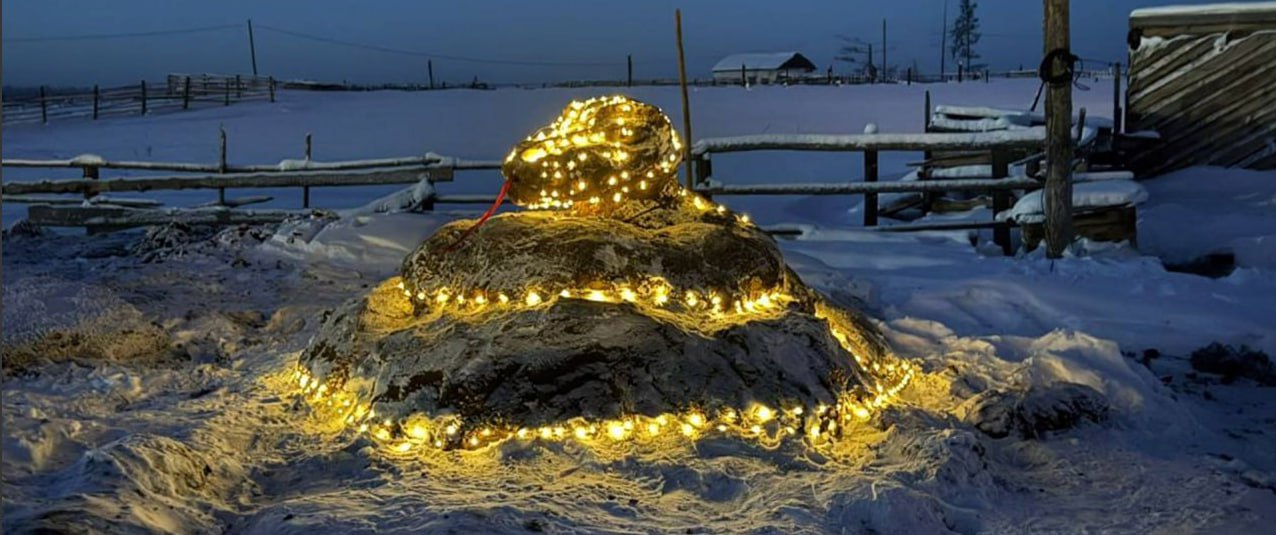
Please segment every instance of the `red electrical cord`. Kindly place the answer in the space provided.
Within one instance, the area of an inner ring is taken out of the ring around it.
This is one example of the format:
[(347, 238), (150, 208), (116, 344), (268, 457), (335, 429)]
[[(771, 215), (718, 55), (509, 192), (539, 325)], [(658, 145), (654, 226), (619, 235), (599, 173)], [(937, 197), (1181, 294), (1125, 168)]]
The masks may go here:
[(510, 187), (511, 181), (506, 180), (499, 192), (494, 202), (475, 224), (467, 229), (450, 245), (441, 252), (445, 254), (454, 250), (460, 246), (463, 242), (483, 225), (499, 208)]

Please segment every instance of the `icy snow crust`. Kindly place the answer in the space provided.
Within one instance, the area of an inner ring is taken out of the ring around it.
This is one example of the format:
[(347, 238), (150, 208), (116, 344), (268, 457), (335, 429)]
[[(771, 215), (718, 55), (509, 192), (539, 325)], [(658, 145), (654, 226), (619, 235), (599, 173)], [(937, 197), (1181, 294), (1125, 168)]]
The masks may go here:
[[(280, 376), (312, 338), (324, 313), (396, 272), (405, 254), (457, 214), (375, 214), (359, 210), (344, 219), (289, 222), (264, 241), (222, 238), (149, 264), (127, 254), (139, 235), (4, 239), (5, 337), (10, 336), (10, 290), (51, 283), (54, 295), (86, 295), (83, 308), (31, 309), (29, 325), (48, 314), (132, 308), (168, 338), (162, 357), (44, 364), (31, 373), (5, 372), (3, 414), (4, 531), (13, 533), (43, 527), (65, 531), (270, 533), (611, 531), (616, 532), (752, 531), (793, 533), (1186, 532), (1264, 533), (1276, 520), (1276, 443), (1271, 389), (1190, 372), (1190, 351), (1216, 340), (1276, 353), (1271, 303), (1276, 302), (1272, 173), (1189, 168), (1144, 184), (1150, 197), (1140, 208), (1140, 252), (1123, 247), (1053, 262), (1038, 257), (1006, 258), (972, 249), (965, 233), (887, 234), (855, 229), (854, 198), (723, 199), (763, 221), (811, 225), (803, 241), (780, 241), (787, 262), (808, 285), (842, 303), (866, 308), (899, 355), (923, 368), (899, 404), (857, 427), (835, 456), (716, 440), (653, 450), (588, 450), (571, 444), (510, 443), (496, 449), (393, 459), (377, 453), (369, 441), (320, 426)], [(154, 146), (153, 160), (194, 161), (215, 158), (216, 124), (224, 121), (243, 162), (279, 161), (313, 127), (325, 159), (368, 158), (424, 149), (473, 158), (491, 158), (583, 90), (281, 95), (279, 108), (253, 104), (156, 117), (3, 129), (5, 156), (68, 158), (88, 150), (114, 158)], [(916, 132), (923, 86), (903, 87), (700, 89), (694, 93), (698, 130), (707, 135), (858, 131), (870, 120), (887, 132)], [(1102, 420), (1025, 439), (1015, 432), (995, 439), (979, 429), (999, 396), (1036, 410), (1100, 399), (1108, 411)], [(847, 176), (847, 156), (798, 157), (774, 153), (715, 157), (715, 176), (732, 183)], [(931, 86), (938, 102), (993, 106), (1028, 105), (1035, 82)], [(1193, 256), (1221, 248), (1235, 250), (1241, 268), (1218, 280), (1166, 271), (1155, 254)], [(393, 191), (314, 191), (315, 202), (350, 208)], [(469, 193), (494, 190), (495, 177), (441, 186)], [(637, 89), (669, 109), (676, 109), (677, 89)], [(882, 159), (883, 170), (903, 172), (915, 154)], [(1106, 94), (1077, 93), (1092, 110), (1105, 109)], [(507, 118), (480, 125), (460, 120), (469, 116)], [(41, 175), (16, 168), (4, 180)]]

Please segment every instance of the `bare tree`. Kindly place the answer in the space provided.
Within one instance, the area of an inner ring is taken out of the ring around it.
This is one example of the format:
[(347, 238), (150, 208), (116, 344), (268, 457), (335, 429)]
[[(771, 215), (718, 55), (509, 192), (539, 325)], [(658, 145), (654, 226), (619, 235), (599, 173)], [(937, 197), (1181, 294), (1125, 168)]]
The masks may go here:
[(978, 4), (973, 0), (961, 0), (959, 6), (959, 12), (950, 31), (951, 45), (951, 52), (953, 59), (963, 62), (967, 71), (977, 70), (983, 66), (972, 63), (981, 56), (974, 52), (974, 46), (980, 41), (979, 20), (975, 13)]
[(871, 80), (875, 80), (877, 69), (873, 62), (873, 45), (859, 38), (842, 35), (837, 36), (843, 43), (835, 57), (836, 61), (844, 62), (850, 65), (853, 73), (864, 75)]

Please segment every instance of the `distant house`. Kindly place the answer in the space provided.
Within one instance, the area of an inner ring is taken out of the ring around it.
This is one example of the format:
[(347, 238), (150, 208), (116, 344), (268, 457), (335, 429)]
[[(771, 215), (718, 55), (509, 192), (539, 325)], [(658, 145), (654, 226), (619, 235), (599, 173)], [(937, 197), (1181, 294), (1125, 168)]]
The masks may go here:
[(773, 53), (747, 53), (731, 55), (720, 60), (713, 68), (713, 77), (716, 82), (740, 83), (743, 76), (750, 84), (764, 83), (774, 83), (799, 78), (816, 70), (816, 65), (800, 53), (794, 52), (775, 52)]

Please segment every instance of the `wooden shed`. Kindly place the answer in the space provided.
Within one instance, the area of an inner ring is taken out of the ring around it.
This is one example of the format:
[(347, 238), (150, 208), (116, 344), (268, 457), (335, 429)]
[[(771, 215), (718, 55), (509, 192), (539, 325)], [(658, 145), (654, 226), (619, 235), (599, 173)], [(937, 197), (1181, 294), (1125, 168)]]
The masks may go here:
[(1193, 165), (1206, 165), (1276, 170), (1276, 1), (1192, 6), (1171, 6), (1136, 10), (1130, 16), (1130, 78), (1127, 94), (1126, 132), (1157, 131), (1160, 140), (1133, 155), (1128, 165), (1143, 175), (1153, 175)]

